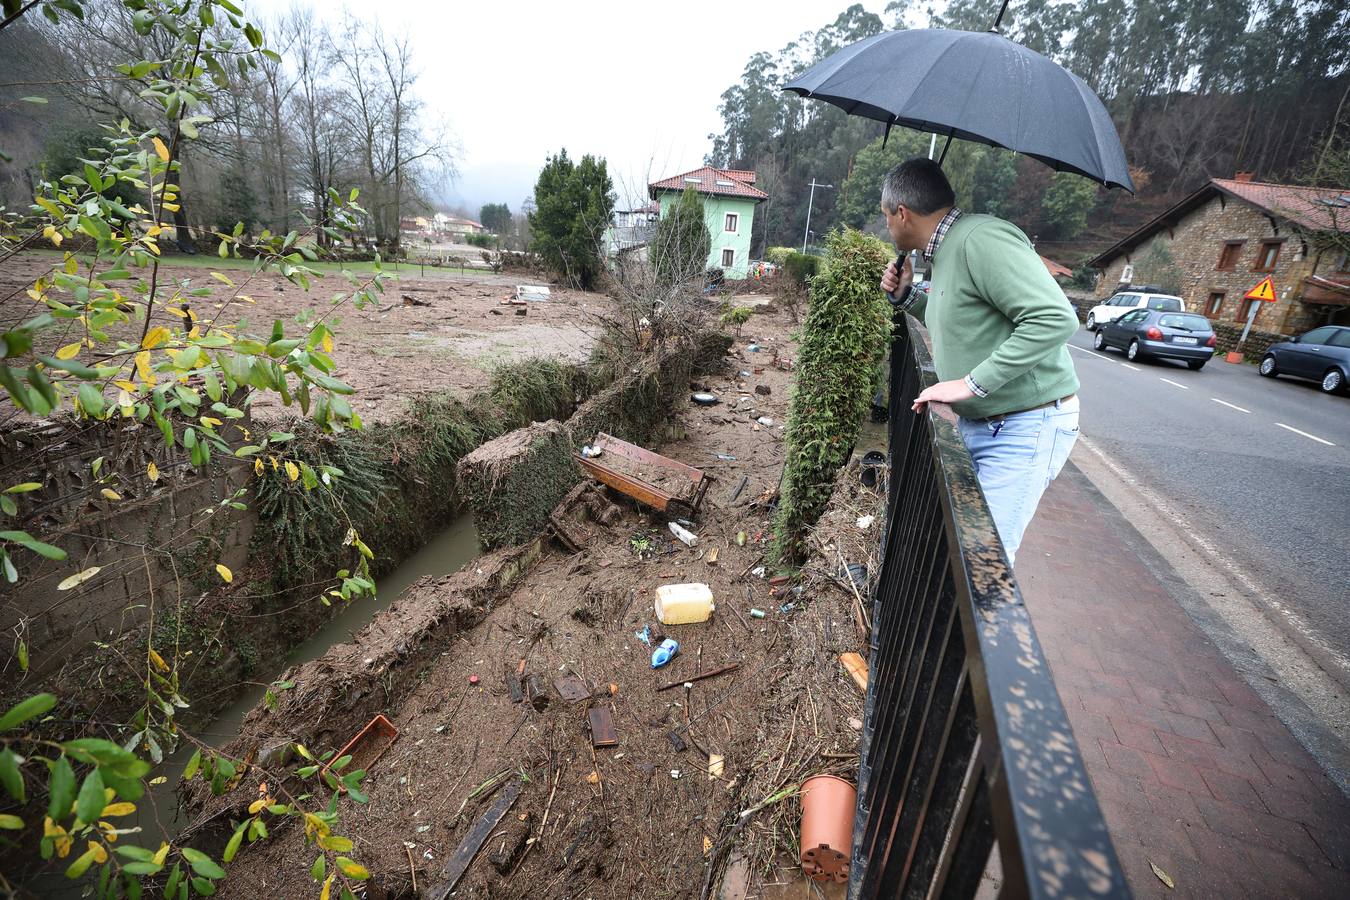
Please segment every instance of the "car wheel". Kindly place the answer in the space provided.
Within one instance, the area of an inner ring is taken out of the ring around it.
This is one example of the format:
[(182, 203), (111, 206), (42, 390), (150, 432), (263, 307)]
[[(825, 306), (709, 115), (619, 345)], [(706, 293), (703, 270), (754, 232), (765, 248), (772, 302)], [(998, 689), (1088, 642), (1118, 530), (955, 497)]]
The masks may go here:
[(1103, 331), (1099, 330), (1094, 334), (1093, 344), (1094, 350), (1103, 351), (1106, 349), (1106, 339)]
[(1330, 394), (1339, 393), (1344, 389), (1346, 382), (1345, 375), (1339, 369), (1333, 368), (1327, 371), (1323, 377), (1320, 385), (1323, 392)]
[(1141, 352), (1139, 342), (1137, 339), (1132, 339), (1128, 347), (1126, 354), (1128, 359), (1131, 361), (1138, 361), (1141, 357)]
[(1090, 312), (1087, 317), (1085, 324), (1088, 331), (1096, 331), (1097, 325), (1095, 318), (1095, 313)]
[(1187, 367), (1193, 371), (1200, 371), (1204, 366), (1207, 360), (1191, 360), (1187, 362)]
[(1259, 366), (1259, 372), (1262, 376), (1269, 377), (1273, 377), (1278, 375), (1275, 358), (1272, 354), (1267, 354), (1262, 360)]

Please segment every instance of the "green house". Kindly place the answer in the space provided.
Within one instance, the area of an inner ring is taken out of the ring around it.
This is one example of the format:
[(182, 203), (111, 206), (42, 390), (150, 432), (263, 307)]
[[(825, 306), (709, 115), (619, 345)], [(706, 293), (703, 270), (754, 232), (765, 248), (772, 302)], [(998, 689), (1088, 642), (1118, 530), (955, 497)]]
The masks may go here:
[(711, 166), (698, 169), (649, 184), (649, 195), (660, 204), (660, 217), (665, 218), (685, 190), (692, 187), (700, 194), (705, 206), (706, 222), (711, 238), (711, 248), (707, 263), (708, 268), (721, 268), (728, 279), (745, 279), (749, 273), (752, 228), (756, 204), (768, 198), (767, 194), (754, 186), (756, 176), (753, 171), (716, 169)]

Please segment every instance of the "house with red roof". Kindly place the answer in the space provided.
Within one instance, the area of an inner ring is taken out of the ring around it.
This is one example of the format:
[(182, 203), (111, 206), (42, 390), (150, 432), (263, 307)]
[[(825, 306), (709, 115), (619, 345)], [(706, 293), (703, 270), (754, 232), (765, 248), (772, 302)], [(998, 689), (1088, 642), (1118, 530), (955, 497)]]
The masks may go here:
[[(1153, 279), (1158, 260), (1169, 260), (1187, 308), (1220, 323), (1244, 324), (1255, 304), (1254, 329), (1279, 334), (1296, 334), (1321, 324), (1350, 324), (1350, 259), (1345, 249), (1350, 231), (1350, 188), (1322, 188), (1259, 182), (1249, 173), (1238, 173), (1234, 179), (1214, 179), (1089, 261), (1100, 272), (1096, 294), (1102, 299)], [(1276, 301), (1245, 300), (1244, 295), (1266, 278), (1272, 279)]]
[(722, 169), (705, 166), (698, 169), (649, 183), (649, 196), (660, 205), (660, 217), (665, 218), (686, 189), (694, 189), (704, 202), (705, 218), (712, 240), (707, 267), (723, 269), (726, 278), (743, 279), (749, 276), (752, 227), (756, 205), (769, 197), (755, 185), (756, 177), (754, 171)]

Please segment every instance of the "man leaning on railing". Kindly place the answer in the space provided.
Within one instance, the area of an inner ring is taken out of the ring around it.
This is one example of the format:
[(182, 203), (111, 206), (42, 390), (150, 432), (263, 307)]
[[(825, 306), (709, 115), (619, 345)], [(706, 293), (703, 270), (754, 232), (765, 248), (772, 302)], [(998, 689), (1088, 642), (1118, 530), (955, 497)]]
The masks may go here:
[[(1079, 326), (1075, 313), (1024, 234), (1011, 224), (992, 216), (965, 213), (956, 206), (953, 190), (936, 162), (920, 158), (899, 164), (885, 177), (881, 203), (889, 232), (904, 261), (901, 270), (889, 264), (880, 284), (899, 306), (926, 323), (939, 382), (919, 393), (912, 409), (921, 413), (929, 401), (951, 403), (1010, 564), (1044, 491), (1065, 464), (1079, 431), (1078, 381), (1066, 342)], [(910, 252), (919, 249), (931, 269), (929, 294), (914, 288)]]

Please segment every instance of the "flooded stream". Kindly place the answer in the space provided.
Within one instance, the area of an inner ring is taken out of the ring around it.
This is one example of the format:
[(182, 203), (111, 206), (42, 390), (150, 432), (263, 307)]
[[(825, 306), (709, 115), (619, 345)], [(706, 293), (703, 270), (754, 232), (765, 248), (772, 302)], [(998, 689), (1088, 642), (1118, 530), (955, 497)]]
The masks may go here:
[[(318, 658), (332, 646), (348, 641), (420, 577), (450, 575), (481, 554), (475, 522), (467, 510), (393, 571), (378, 579), (376, 596), (355, 600), (275, 666), (265, 680), (247, 682), (234, 702), (225, 708), (207, 725), (192, 733), (213, 746), (220, 747), (237, 735), (242, 718), (261, 701), (268, 686), (290, 667)], [(162, 830), (164, 839), (171, 839), (185, 823), (178, 815), (174, 791), (184, 766), (192, 754), (191, 746), (185, 745), (165, 761), (155, 774), (166, 776), (167, 782), (152, 787), (140, 805), (144, 814), (137, 823), (150, 835)], [(146, 846), (154, 846), (156, 840), (146, 837)]]

